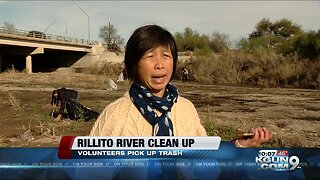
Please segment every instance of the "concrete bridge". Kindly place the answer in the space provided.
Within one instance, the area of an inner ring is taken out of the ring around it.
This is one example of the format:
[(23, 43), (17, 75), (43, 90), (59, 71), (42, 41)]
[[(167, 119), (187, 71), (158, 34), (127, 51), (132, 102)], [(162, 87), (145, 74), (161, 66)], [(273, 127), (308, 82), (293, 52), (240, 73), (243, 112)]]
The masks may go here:
[(77, 64), (77, 63), (81, 58), (83, 62), (77, 65), (87, 66), (93, 58), (104, 51), (102, 44), (96, 41), (88, 41), (88, 40), (55, 35), (47, 34), (36, 31), (27, 31), (15, 29), (0, 28), (0, 72), (2, 72), (13, 67), (18, 70), (26, 70), (27, 73), (38, 72), (48, 72), (53, 71), (61, 67), (69, 67)]

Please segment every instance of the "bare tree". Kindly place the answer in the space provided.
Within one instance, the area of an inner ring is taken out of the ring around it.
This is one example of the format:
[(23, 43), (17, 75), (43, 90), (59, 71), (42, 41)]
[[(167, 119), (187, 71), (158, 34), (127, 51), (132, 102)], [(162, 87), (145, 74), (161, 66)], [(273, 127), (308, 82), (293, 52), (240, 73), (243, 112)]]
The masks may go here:
[(16, 28), (14, 24), (6, 21), (3, 22), (4, 26), (4, 30), (8, 32), (9, 33), (14, 33), (16, 30)]
[(120, 46), (124, 44), (124, 39), (119, 35), (118, 34), (116, 27), (109, 22), (109, 23), (106, 27), (106, 25), (100, 27), (99, 37), (103, 39), (106, 44), (108, 45), (108, 49), (113, 50), (120, 50)]
[(231, 45), (231, 42), (228, 35), (223, 33), (215, 32), (213, 32), (210, 40), (211, 48), (216, 52), (225, 52), (223, 51), (228, 50)]

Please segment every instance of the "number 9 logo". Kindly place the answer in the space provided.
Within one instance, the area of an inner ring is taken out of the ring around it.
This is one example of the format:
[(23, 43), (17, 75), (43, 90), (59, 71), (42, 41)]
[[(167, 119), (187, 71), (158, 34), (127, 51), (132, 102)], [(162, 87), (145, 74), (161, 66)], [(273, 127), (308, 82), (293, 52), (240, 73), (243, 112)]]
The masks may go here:
[(296, 168), (299, 164), (299, 158), (296, 156), (291, 156), (289, 160), (289, 163), (292, 167), (289, 169), (292, 170), (296, 169)]

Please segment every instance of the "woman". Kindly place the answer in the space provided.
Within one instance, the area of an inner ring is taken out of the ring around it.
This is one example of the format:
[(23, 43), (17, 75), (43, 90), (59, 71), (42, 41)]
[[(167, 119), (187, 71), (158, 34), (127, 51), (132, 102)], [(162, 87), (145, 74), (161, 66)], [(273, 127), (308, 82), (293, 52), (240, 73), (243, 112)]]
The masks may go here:
[[(90, 136), (206, 136), (207, 134), (201, 123), (194, 105), (188, 100), (180, 96), (176, 87), (169, 83), (175, 73), (177, 60), (177, 50), (175, 41), (171, 33), (161, 27), (154, 25), (146, 25), (135, 30), (127, 42), (125, 56), (125, 65), (129, 78), (132, 82), (129, 92), (125, 93), (123, 97), (108, 105), (101, 114), (90, 132)], [(266, 128), (256, 128), (252, 137), (248, 139), (240, 139), (233, 142), (239, 147), (250, 147), (259, 145), (269, 140), (272, 135)]]

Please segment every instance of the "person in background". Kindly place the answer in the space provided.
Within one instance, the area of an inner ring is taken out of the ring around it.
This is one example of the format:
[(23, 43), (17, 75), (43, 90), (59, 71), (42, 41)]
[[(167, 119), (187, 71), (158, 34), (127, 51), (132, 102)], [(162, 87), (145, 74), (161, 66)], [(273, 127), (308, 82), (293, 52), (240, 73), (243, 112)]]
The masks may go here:
[(77, 91), (72, 89), (67, 89), (64, 87), (60, 89), (53, 90), (52, 95), (51, 104), (55, 110), (55, 107), (59, 105), (59, 101), (60, 103), (60, 108), (58, 112), (57, 113), (57, 117), (55, 118), (55, 122), (56, 121), (60, 120), (64, 111), (65, 110), (67, 101), (70, 99), (77, 101), (79, 99), (79, 95)]
[(182, 79), (183, 77), (183, 82), (187, 82), (188, 78), (188, 71), (186, 67), (183, 67), (182, 72), (183, 76)]
[[(188, 99), (181, 97), (176, 87), (170, 82), (176, 70), (177, 56), (177, 48), (172, 34), (163, 28), (157, 25), (146, 25), (135, 30), (127, 42), (124, 61), (128, 76), (132, 83), (130, 89), (121, 97), (107, 106), (100, 115), (94, 125), (89, 136), (206, 136), (207, 134), (204, 128), (201, 124), (197, 111), (194, 106)], [(253, 136), (247, 139), (236, 139), (233, 143), (238, 147), (251, 147), (258, 146), (268, 141), (272, 138), (272, 133), (266, 128), (255, 128)]]

